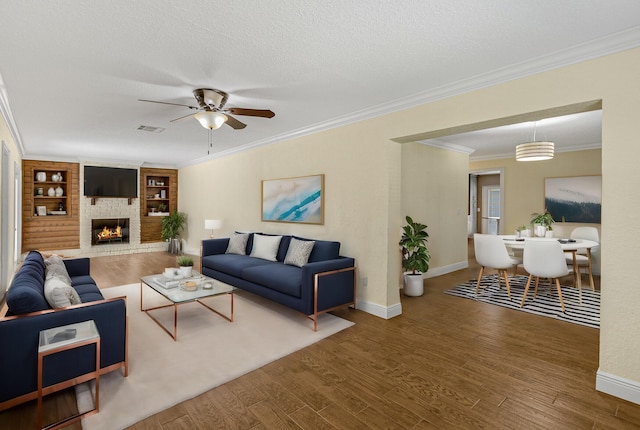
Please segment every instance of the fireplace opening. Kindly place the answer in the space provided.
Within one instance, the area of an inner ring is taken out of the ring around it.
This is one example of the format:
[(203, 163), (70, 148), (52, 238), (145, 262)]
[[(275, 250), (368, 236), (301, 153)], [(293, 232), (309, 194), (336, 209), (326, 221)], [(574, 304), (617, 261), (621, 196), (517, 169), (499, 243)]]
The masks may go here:
[(99, 245), (115, 243), (129, 243), (129, 218), (112, 218), (110, 219), (93, 219), (91, 222), (91, 229), (92, 245)]

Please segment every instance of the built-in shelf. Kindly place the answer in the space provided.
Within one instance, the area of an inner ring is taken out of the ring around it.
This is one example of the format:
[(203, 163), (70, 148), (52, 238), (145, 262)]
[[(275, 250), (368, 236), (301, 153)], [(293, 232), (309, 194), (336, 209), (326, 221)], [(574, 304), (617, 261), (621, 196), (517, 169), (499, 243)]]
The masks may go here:
[(177, 170), (171, 169), (141, 168), (140, 173), (140, 192), (141, 242), (157, 242), (162, 240), (161, 235), (161, 221), (163, 216), (166, 216), (177, 209), (177, 183), (178, 177)]
[(79, 163), (52, 162), (35, 160), (23, 160), (23, 190), (22, 213), (22, 252), (31, 250), (70, 249), (79, 248)]

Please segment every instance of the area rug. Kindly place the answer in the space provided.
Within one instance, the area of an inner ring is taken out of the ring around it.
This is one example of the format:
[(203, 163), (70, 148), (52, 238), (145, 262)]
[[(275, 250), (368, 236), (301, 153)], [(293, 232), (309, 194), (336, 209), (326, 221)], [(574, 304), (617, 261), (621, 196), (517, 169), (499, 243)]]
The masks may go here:
[[(176, 342), (148, 316), (140, 311), (140, 284), (132, 284), (101, 290), (106, 298), (127, 295), (127, 304), (129, 335), (129, 376), (125, 378), (119, 370), (100, 378), (100, 413), (82, 419), (83, 429), (123, 429), (145, 418), (258, 368), (351, 326), (353, 323), (330, 314), (320, 315), (317, 332), (313, 332), (313, 322), (300, 313), (246, 292), (235, 293), (234, 323), (229, 322), (197, 303), (182, 304), (178, 309), (178, 337)], [(78, 406), (81, 411), (92, 408), (92, 396), (86, 384), (78, 390)], [(207, 304), (227, 314), (230, 307), (229, 295), (205, 299)], [(145, 307), (167, 303), (156, 293), (145, 287), (144, 294)], [(154, 311), (154, 315), (169, 327), (173, 327), (173, 309), (168, 308)]]
[(446, 291), (445, 294), (466, 298), (530, 313), (599, 329), (600, 323), (600, 292), (591, 290), (583, 285), (582, 292), (582, 302), (580, 304), (578, 290), (573, 286), (562, 286), (562, 293), (566, 312), (562, 312), (555, 287), (550, 292), (547, 280), (540, 280), (537, 297), (533, 299), (534, 280), (530, 288), (524, 306), (520, 309), (520, 305), (528, 277), (524, 276), (509, 277), (511, 296), (509, 300), (503, 279), (501, 290), (498, 286), (498, 278), (495, 274), (482, 277), (480, 288), (477, 297), (475, 293), (477, 280), (471, 280)]

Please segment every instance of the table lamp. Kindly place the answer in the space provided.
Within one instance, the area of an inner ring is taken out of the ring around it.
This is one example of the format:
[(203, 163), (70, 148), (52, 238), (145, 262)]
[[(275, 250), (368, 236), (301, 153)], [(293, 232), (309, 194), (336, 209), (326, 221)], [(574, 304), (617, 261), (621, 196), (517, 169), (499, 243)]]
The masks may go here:
[(221, 229), (222, 225), (222, 221), (220, 220), (205, 220), (204, 223), (204, 228), (206, 229), (210, 229), (211, 233), (210, 238), (214, 238), (213, 230)]

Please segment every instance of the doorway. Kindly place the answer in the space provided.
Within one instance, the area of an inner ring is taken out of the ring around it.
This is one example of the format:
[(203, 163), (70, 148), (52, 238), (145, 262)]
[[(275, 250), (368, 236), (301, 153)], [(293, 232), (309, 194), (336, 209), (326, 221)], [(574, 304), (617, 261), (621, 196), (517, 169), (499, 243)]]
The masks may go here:
[(495, 169), (486, 171), (477, 171), (469, 173), (469, 209), (468, 232), (470, 238), (474, 233), (493, 234), (502, 234), (504, 222), (503, 218), (504, 208), (504, 180), (503, 169), (496, 170)]
[(498, 234), (501, 216), (500, 205), (501, 190), (499, 185), (483, 185), (482, 192), (481, 221), (480, 232), (483, 234), (490, 234), (494, 235)]

